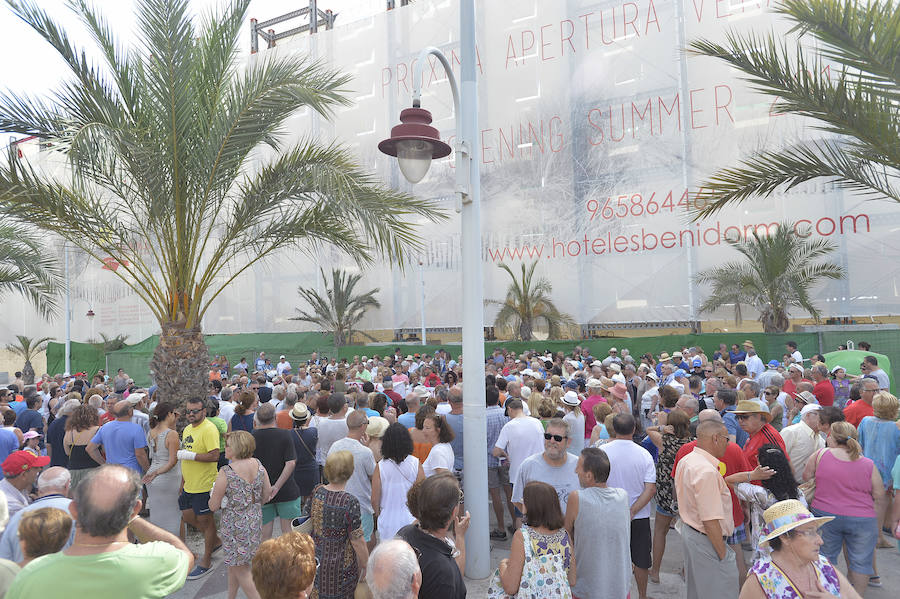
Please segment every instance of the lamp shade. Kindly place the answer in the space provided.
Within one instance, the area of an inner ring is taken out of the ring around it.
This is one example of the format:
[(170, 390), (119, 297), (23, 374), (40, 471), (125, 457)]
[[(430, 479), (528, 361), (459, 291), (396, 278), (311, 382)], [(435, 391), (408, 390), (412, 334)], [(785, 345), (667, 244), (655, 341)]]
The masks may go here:
[(378, 147), (380, 151), (388, 155), (397, 157), (400, 169), (406, 179), (412, 183), (417, 183), (424, 177), (430, 166), (431, 160), (448, 156), (451, 151), (450, 146), (440, 140), (438, 129), (431, 126), (432, 118), (430, 111), (417, 107), (404, 109), (400, 116), (401, 124), (392, 128), (391, 137), (379, 143)]

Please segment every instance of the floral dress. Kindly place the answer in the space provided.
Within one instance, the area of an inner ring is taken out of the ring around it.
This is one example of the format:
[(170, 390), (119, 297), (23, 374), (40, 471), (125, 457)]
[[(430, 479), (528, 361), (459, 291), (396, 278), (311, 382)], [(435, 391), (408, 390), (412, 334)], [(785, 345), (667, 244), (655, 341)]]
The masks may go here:
[(567, 574), (570, 567), (572, 552), (572, 546), (567, 531), (563, 528), (550, 535), (546, 535), (542, 534), (532, 527), (527, 527), (528, 536), (531, 546), (532, 554), (537, 557), (545, 555), (561, 555), (563, 559), (563, 565)]
[[(765, 556), (756, 560), (751, 568), (750, 573), (755, 574), (765, 594), (767, 599), (802, 599), (802, 595), (785, 573), (772, 561), (770, 556)], [(837, 597), (841, 596), (840, 583), (837, 573), (831, 563), (825, 557), (820, 555), (818, 560), (813, 563), (818, 579), (825, 592)]]
[(225, 564), (229, 566), (249, 565), (261, 542), (262, 516), (262, 497), (264, 469), (262, 465), (258, 464), (257, 476), (252, 483), (247, 482), (228, 465), (224, 466), (227, 479), (225, 495), (228, 501), (222, 509), (220, 528)]
[(656, 498), (658, 508), (671, 515), (677, 514), (678, 510), (674, 487), (674, 482), (671, 475), (678, 450), (692, 439), (688, 438), (679, 438), (669, 433), (663, 433), (662, 438), (662, 447), (656, 465), (657, 478), (656, 483), (657, 487)]
[(316, 557), (319, 563), (311, 599), (352, 599), (359, 579), (359, 572), (355, 552), (350, 542), (353, 539), (362, 537), (360, 505), (354, 496), (344, 491), (329, 491), (322, 485), (314, 490), (310, 504), (310, 512), (313, 523), (312, 537), (315, 544)]

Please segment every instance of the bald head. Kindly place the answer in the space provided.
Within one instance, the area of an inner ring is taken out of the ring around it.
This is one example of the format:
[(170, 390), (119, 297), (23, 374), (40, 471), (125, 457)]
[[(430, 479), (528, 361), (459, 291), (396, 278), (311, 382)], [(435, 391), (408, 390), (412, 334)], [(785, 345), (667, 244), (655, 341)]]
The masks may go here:
[(373, 599), (413, 599), (418, 596), (418, 591), (421, 585), (421, 572), (415, 552), (408, 543), (398, 538), (383, 542), (376, 547), (370, 556), (366, 579), (371, 592)]
[(140, 497), (141, 482), (136, 472), (123, 466), (107, 464), (89, 471), (73, 491), (73, 502), (70, 506), (70, 510), (77, 523), (79, 530), (94, 537), (103, 538), (115, 537), (126, 528), (131, 518), (139, 512), (141, 506)]
[(366, 425), (368, 420), (367, 414), (362, 410), (356, 410), (348, 415), (346, 419), (348, 430), (357, 430)]
[(699, 422), (713, 422), (722, 423), (723, 421), (721, 416), (719, 412), (714, 409), (705, 409), (700, 411), (698, 416)]
[(697, 435), (698, 441), (702, 439), (709, 439), (718, 434), (722, 434), (723, 433), (727, 435), (727, 427), (721, 422), (717, 422), (713, 420), (708, 420), (699, 422), (697, 429)]
[(70, 472), (66, 468), (55, 466), (43, 470), (39, 476), (37, 483), (38, 493), (42, 496), (52, 494), (68, 495), (71, 478)]
[(114, 406), (113, 411), (114, 415), (118, 418), (130, 417), (133, 407), (128, 400), (122, 400), (117, 402)]

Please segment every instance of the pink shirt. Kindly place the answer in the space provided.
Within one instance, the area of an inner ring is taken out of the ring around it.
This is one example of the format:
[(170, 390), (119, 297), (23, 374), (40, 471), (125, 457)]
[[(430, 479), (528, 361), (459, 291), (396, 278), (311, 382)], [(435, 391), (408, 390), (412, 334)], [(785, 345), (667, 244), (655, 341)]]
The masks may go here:
[(816, 487), (815, 494), (811, 507), (831, 514), (863, 518), (876, 517), (871, 480), (874, 463), (870, 458), (861, 457), (854, 461), (845, 462), (835, 457), (830, 449), (825, 449), (815, 471)]
[(597, 423), (593, 411), (593, 406), (601, 402), (606, 402), (606, 399), (601, 395), (591, 395), (585, 400), (581, 404), (580, 408), (585, 418), (585, 439), (589, 439), (594, 427)]

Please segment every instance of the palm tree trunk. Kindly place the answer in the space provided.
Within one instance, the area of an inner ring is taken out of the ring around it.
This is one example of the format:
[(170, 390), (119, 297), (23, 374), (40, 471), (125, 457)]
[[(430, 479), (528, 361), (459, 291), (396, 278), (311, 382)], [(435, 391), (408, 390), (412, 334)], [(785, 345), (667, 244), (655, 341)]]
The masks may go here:
[(532, 322), (528, 320), (523, 319), (519, 327), (519, 333), (521, 341), (530, 341), (533, 335), (533, 331)]
[(34, 384), (35, 372), (31, 363), (30, 360), (26, 360), (25, 364), (22, 371), (24, 383), (27, 385), (31, 385)]
[(154, 381), (158, 385), (159, 401), (168, 401), (177, 406), (182, 406), (188, 398), (206, 398), (208, 394), (209, 353), (200, 327), (186, 329), (183, 321), (163, 323), (159, 343), (154, 352), (150, 365)]

